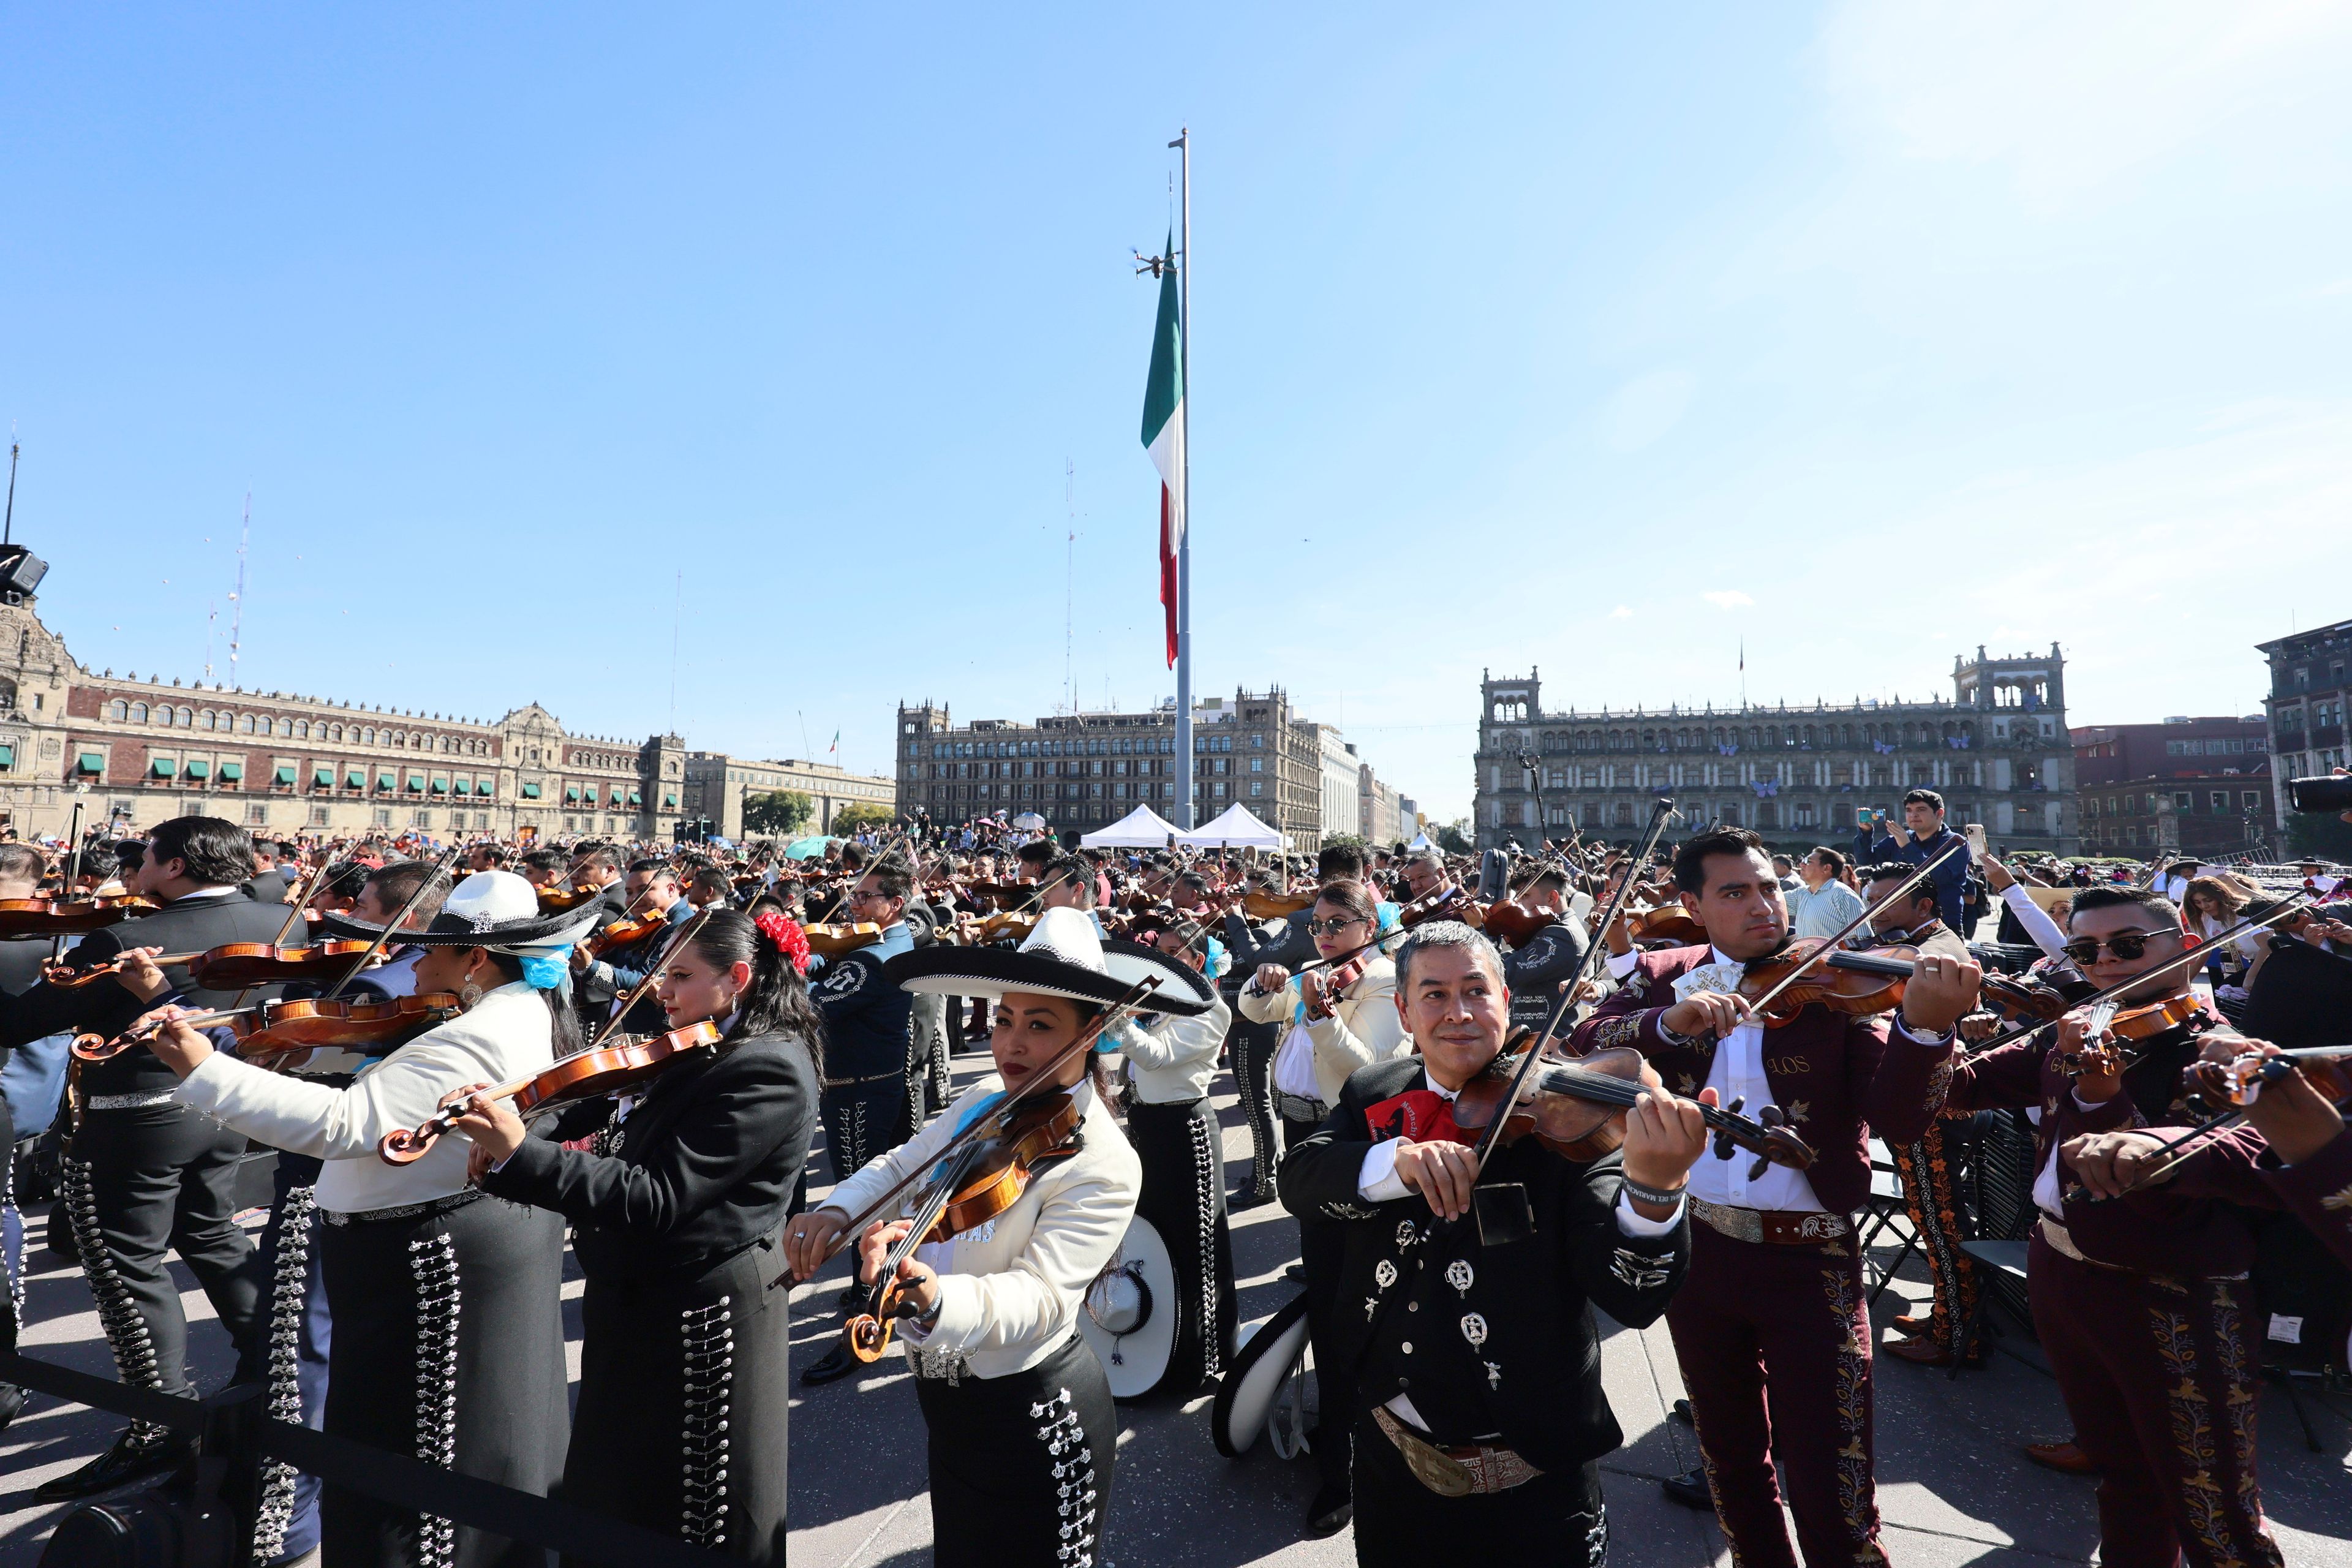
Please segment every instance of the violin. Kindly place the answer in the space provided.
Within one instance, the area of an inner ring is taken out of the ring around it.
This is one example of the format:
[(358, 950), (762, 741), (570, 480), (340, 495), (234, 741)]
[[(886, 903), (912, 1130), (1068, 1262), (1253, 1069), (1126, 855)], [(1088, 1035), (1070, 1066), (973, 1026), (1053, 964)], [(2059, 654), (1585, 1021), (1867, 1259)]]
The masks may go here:
[(838, 956), (879, 941), (885, 928), (869, 921), (806, 924), (803, 928), (812, 952), (827, 956)]
[[(235, 1037), (238, 1056), (260, 1065), (278, 1065), (272, 1059), (314, 1048), (389, 1049), (418, 1037), (460, 1013), (460, 1000), (452, 994), (434, 993), (382, 1001), (275, 1000), (247, 1007), (187, 1016), (180, 1020), (198, 1029), (226, 1023)], [(109, 1041), (95, 1035), (78, 1036), (70, 1047), (73, 1057), (87, 1062), (105, 1061), (152, 1038), (163, 1026), (156, 1024), (136, 1028)]]
[(223, 991), (289, 982), (341, 980), (354, 961), (368, 953), (377, 945), (368, 941), (333, 939), (292, 948), (264, 943), (230, 943), (196, 955), (189, 963), (190, 975), (198, 988)]
[(999, 911), (981, 917), (972, 926), (972, 941), (979, 944), (991, 943), (1009, 937), (1015, 941), (1024, 940), (1034, 930), (1039, 918), (1036, 912)]
[(1289, 893), (1277, 893), (1267, 890), (1253, 890), (1244, 895), (1241, 901), (1243, 912), (1252, 919), (1264, 921), (1286, 918), (1311, 908), (1319, 895), (1319, 889), (1309, 889)]
[(1701, 921), (1679, 902), (1664, 902), (1632, 913), (1626, 917), (1627, 937), (1633, 942), (1664, 942), (1684, 946), (1706, 944), (1710, 941)]
[[(1644, 1089), (1663, 1087), (1637, 1048), (1627, 1047), (1605, 1048), (1581, 1058), (1570, 1058), (1548, 1043), (1528, 1084), (1496, 1139), (1506, 1145), (1531, 1133), (1548, 1150), (1577, 1162), (1595, 1160), (1621, 1147), (1624, 1139), (1623, 1117)], [(1716, 1131), (1716, 1152), (1726, 1159), (1734, 1146), (1758, 1156), (1751, 1181), (1772, 1163), (1801, 1171), (1814, 1163), (1816, 1152), (1784, 1124), (1780, 1108), (1767, 1104), (1755, 1120), (1739, 1115), (1739, 1100), (1724, 1109), (1701, 1105), (1706, 1124)], [(1455, 1125), (1474, 1136), (1486, 1131), (1511, 1089), (1515, 1057), (1498, 1057), (1494, 1068), (1465, 1086), (1451, 1107)]]
[(639, 942), (667, 929), (669, 923), (666, 914), (656, 913), (635, 919), (625, 919), (608, 923), (584, 939), (581, 944), (591, 960), (600, 959), (608, 952)]
[(2184, 1027), (2200, 1034), (2216, 1024), (2194, 992), (2185, 991), (2145, 1005), (2125, 1007), (2111, 999), (2094, 1003), (2086, 1009), (2081, 1049), (2063, 1054), (2057, 1066), (2069, 1078), (2123, 1071), (2137, 1064), (2145, 1051), (2137, 1044)]
[(976, 1144), (944, 1191), (944, 1201), (926, 1205), (926, 1213), (937, 1208), (928, 1226), (919, 1222), (887, 1257), (866, 1311), (850, 1317), (843, 1331), (845, 1348), (861, 1363), (876, 1363), (887, 1350), (897, 1319), (909, 1314), (898, 1272), (898, 1262), (923, 1243), (948, 1239), (985, 1224), (1014, 1206), (1041, 1162), (1074, 1153), (1081, 1114), (1068, 1091), (1059, 1091), (1021, 1103), (998, 1132)]
[(593, 899), (601, 892), (601, 889), (576, 884), (566, 888), (542, 887), (536, 891), (541, 913), (544, 915), (567, 911)]
[(142, 897), (123, 894), (117, 895), (0, 900), (0, 937), (49, 936), (81, 933), (117, 924), (134, 916), (152, 912), (162, 906)]
[(1486, 907), (1485, 913), (1485, 930), (1489, 936), (1513, 950), (1524, 947), (1538, 932), (1559, 923), (1559, 917), (1554, 913), (1531, 911), (1516, 902), (1502, 900)]
[(562, 1059), (535, 1075), (482, 1090), (441, 1109), (417, 1127), (388, 1132), (379, 1142), (378, 1154), (387, 1163), (403, 1166), (422, 1158), (477, 1100), (511, 1100), (518, 1116), (634, 1088), (687, 1053), (719, 1043), (721, 1033), (716, 1023), (706, 1020), (631, 1043), (583, 1051)]

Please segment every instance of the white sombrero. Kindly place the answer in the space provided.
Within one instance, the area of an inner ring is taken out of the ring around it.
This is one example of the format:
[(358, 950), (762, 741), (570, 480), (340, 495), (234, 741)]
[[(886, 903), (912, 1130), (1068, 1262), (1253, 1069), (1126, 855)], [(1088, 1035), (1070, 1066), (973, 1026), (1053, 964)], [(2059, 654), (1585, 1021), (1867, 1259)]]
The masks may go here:
[(1046, 910), (1018, 949), (936, 944), (891, 957), (882, 969), (886, 978), (912, 993), (992, 998), (1015, 992), (1061, 996), (1106, 1007), (1118, 1003), (1136, 984), (1147, 977), (1160, 981), (1158, 987), (1132, 1004), (1137, 1011), (1190, 1017), (1209, 1011), (1217, 999), (1208, 982), (1196, 972), (1153, 950), (1125, 942), (1105, 943), (1086, 914), (1072, 908)]

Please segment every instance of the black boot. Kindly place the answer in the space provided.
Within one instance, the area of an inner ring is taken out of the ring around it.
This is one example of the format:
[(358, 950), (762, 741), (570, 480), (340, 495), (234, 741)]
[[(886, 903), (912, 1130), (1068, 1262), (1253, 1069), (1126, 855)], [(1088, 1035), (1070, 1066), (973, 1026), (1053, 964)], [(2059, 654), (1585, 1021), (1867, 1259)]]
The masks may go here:
[(27, 1402), (27, 1396), (24, 1389), (15, 1384), (0, 1384), (0, 1430), (5, 1430), (23, 1411)]
[(121, 1432), (110, 1448), (80, 1468), (34, 1488), (33, 1497), (38, 1502), (55, 1502), (93, 1496), (132, 1481), (169, 1471), (193, 1457), (194, 1447), (193, 1437), (134, 1424)]
[(802, 1371), (799, 1381), (805, 1386), (818, 1386), (836, 1381), (858, 1370), (862, 1364), (837, 1342), (824, 1356)]
[(1691, 1509), (1709, 1511), (1713, 1510), (1711, 1492), (1704, 1468), (1664, 1478), (1661, 1483), (1664, 1493), (1670, 1500)]

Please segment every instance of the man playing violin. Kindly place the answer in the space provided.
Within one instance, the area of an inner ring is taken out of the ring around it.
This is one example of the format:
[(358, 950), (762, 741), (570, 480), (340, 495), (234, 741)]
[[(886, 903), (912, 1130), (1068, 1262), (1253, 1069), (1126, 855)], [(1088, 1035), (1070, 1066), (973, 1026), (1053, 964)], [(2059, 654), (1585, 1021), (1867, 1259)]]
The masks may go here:
[[(1954, 1109), (2022, 1107), (2038, 1112), (2032, 1196), (2041, 1216), (2028, 1250), (2029, 1292), (2036, 1330), (2074, 1422), (2076, 1442), (2100, 1471), (2101, 1561), (2111, 1568), (2159, 1568), (2181, 1558), (2199, 1565), (2278, 1563), (2279, 1552), (2263, 1521), (2255, 1474), (2254, 1428), (2259, 1348), (2246, 1337), (2253, 1303), (2244, 1282), (2255, 1257), (2252, 1231), (2232, 1206), (2179, 1191), (2152, 1191), (2129, 1203), (2095, 1203), (2061, 1171), (2060, 1149), (2086, 1134), (2186, 1121), (2180, 1075), (2199, 1052), (2182, 1005), (2196, 942), (2171, 900), (2150, 889), (2107, 886), (2082, 889), (2069, 912), (2067, 954), (2101, 990), (2120, 987), (2113, 1026), (2094, 1034), (2091, 1010), (2079, 1007), (2052, 1026), (1955, 1065), (1944, 1103)], [(2135, 1007), (2169, 1010), (2145, 1014), (2153, 1032), (2133, 1024)]]
[[(176, 1077), (149, 1052), (136, 1049), (84, 1068), (79, 1080), (84, 1115), (62, 1167), (67, 1207), (121, 1378), (129, 1386), (194, 1397), (185, 1371), (187, 1324), (164, 1255), (176, 1247), (239, 1350), (241, 1373), (254, 1376), (262, 1280), (254, 1248), (235, 1220), (234, 1179), (247, 1140), (173, 1101)], [(243, 828), (216, 817), (189, 816), (167, 820), (152, 830), (128, 888), (163, 906), (152, 914), (90, 932), (66, 957), (72, 971), (97, 969), (134, 948), (192, 954), (233, 942), (301, 942), (308, 928), (281, 904), (260, 903), (241, 890), (256, 873), (251, 841)], [(70, 987), (42, 983), (17, 998), (0, 1027), (0, 1045), (13, 1047), (62, 1031), (117, 1036), (144, 1010), (123, 970), (110, 978)], [(134, 1422), (98, 1459), (37, 1489), (41, 1501), (83, 1497), (173, 1466), (189, 1452), (189, 1440)], [(236, 994), (190, 988), (183, 994), (193, 1007), (233, 1005)], [(247, 999), (274, 997), (277, 988), (265, 986)]]
[(1472, 1084), (1504, 1073), (1511, 1000), (1493, 943), (1461, 922), (1440, 920), (1417, 927), (1401, 952), (1396, 1007), (1420, 1054), (1375, 1063), (1349, 1077), (1328, 1119), (1284, 1159), (1277, 1180), (1285, 1206), (1335, 1237), (1328, 1363), (1357, 1396), (1322, 1416), (1333, 1438), (1352, 1420), (1354, 1538), (1359, 1563), (1419, 1564), (1458, 1559), (1466, 1542), (1539, 1563), (1599, 1565), (1608, 1534), (1596, 1461), (1623, 1440), (1600, 1381), (1594, 1305), (1633, 1328), (1654, 1321), (1680, 1284), (1690, 1249), (1682, 1192), (1707, 1137), (1699, 1106), (1654, 1088), (1625, 1113), (1622, 1152), (1583, 1163), (1550, 1152), (1531, 1136), (1496, 1150), (1486, 1179), (1522, 1185), (1535, 1215), (1533, 1235), (1488, 1246), (1470, 1211), (1479, 1174), (1472, 1136), (1454, 1122), (1457, 1098)]
[(1551, 923), (1536, 931), (1522, 945), (1504, 955), (1504, 977), (1513, 997), (1513, 1024), (1518, 1026), (1540, 1029), (1557, 998), (1559, 987), (1581, 969), (1590, 940), (1580, 922), (1570, 918), (1570, 891), (1566, 871), (1557, 861), (1541, 866), (1523, 885), (1513, 901), (1532, 915), (1550, 918)]
[[(691, 916), (693, 910), (681, 891), (678, 877), (667, 861), (648, 858), (632, 862), (623, 886), (625, 918), (646, 919), (660, 917), (666, 925), (628, 944), (613, 948), (601, 958), (588, 961), (582, 952), (583, 987), (609, 991), (617, 996), (633, 991), (661, 960), (673, 934), (667, 927)], [(659, 1004), (649, 995), (641, 997), (621, 1026), (625, 1031), (640, 1035), (663, 1033), (664, 1027)]]
[(1693, 1239), (1690, 1278), (1666, 1313), (1697, 1428), (1704, 1472), (1669, 1480), (1668, 1496), (1714, 1510), (1738, 1561), (1751, 1568), (1789, 1568), (1795, 1562), (1780, 1508), (1785, 1495), (1808, 1568), (1883, 1562), (1872, 1457), (1871, 1334), (1853, 1214), (1868, 1201), (1870, 1132), (1894, 1142), (1916, 1140), (1932, 1118), (1957, 1020), (1973, 1005), (1981, 974), (1974, 962), (1928, 952), (1903, 990), (1899, 1014), (1867, 1017), (1808, 1002), (1785, 1026), (1765, 1028), (1741, 994), (1747, 963), (1778, 954), (1790, 941), (1786, 902), (1760, 839), (1744, 828), (1716, 828), (1692, 837), (1675, 855), (1672, 876), (1682, 903), (1705, 927), (1710, 944), (1641, 952), (1614, 994), (1573, 1035), (1575, 1049), (1637, 1046), (1675, 1092), (1691, 1097), (1706, 1087), (1754, 1119), (1787, 1125), (1817, 1152), (1809, 1170), (1773, 1165), (1752, 1176), (1748, 1160), (1703, 1162), (1691, 1174)]

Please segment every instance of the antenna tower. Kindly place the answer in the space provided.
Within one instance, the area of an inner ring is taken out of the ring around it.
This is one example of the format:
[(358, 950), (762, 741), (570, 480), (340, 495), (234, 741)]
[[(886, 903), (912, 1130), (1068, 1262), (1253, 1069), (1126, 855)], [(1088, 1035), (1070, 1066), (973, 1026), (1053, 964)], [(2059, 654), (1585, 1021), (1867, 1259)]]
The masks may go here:
[(237, 556), (236, 589), (232, 595), (234, 609), (229, 652), (229, 665), (232, 689), (239, 689), (238, 669), (241, 648), (241, 622), (247, 587), (247, 564), (250, 519), (250, 492), (249, 489), (245, 500)]

